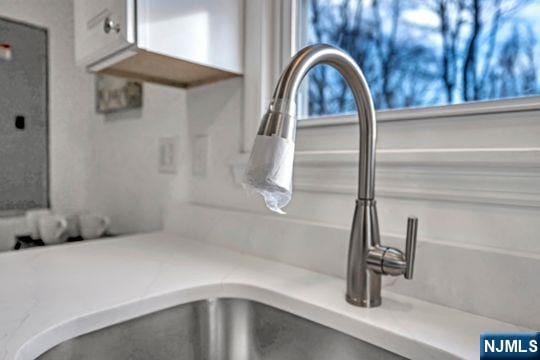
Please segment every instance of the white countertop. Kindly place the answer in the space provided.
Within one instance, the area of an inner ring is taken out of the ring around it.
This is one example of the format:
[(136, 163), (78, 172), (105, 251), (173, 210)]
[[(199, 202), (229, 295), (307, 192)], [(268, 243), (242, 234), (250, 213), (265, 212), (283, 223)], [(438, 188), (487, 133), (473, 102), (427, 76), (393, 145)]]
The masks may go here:
[(341, 279), (213, 246), (197, 243), (168, 233), (154, 233), (58, 246), (53, 246), (0, 254), (0, 359), (32, 359), (58, 343), (84, 333), (161, 309), (196, 300), (218, 297), (238, 297), (262, 302), (312, 320), (407, 357), (416, 359), (479, 358), (479, 334), (485, 331), (520, 331), (527, 330), (516, 326), (387, 292), (383, 292), (383, 305), (378, 308), (368, 309), (351, 306), (344, 301), (345, 281)]

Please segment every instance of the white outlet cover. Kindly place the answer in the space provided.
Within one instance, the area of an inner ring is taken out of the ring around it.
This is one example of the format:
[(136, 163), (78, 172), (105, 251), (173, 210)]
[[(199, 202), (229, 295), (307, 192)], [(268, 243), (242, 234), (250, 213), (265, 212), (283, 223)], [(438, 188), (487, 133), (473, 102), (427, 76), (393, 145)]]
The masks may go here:
[(195, 137), (194, 141), (193, 154), (192, 172), (194, 176), (201, 177), (205, 177), (207, 173), (209, 142), (208, 136), (204, 135), (200, 135)]
[(159, 158), (158, 162), (159, 168), (159, 172), (162, 173), (174, 174), (177, 173), (177, 145), (178, 139), (175, 135), (175, 137), (161, 137), (159, 140)]

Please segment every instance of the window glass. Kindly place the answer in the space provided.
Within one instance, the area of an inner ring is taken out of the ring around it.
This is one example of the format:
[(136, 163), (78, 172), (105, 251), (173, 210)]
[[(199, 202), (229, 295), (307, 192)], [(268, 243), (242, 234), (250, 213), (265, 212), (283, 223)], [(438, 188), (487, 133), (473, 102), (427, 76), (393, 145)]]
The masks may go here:
[[(421, 107), (536, 95), (540, 93), (539, 71), (540, 67), (540, 0), (305, 0), (301, 0), (299, 25), (300, 45), (326, 43), (341, 47), (354, 58), (362, 69), (369, 84), (376, 108), (380, 110), (402, 108)], [(355, 108), (353, 98), (344, 81), (336, 71), (325, 65), (312, 69), (300, 101), (301, 116), (329, 115), (354, 112)]]

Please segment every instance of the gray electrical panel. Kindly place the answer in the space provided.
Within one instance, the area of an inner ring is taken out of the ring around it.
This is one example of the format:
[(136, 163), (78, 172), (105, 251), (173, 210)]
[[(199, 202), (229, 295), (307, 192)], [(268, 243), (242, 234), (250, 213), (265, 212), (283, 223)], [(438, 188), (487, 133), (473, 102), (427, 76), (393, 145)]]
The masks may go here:
[(49, 207), (49, 190), (48, 125), (48, 37), (45, 29), (3, 18), (0, 18), (0, 216), (14, 214), (32, 208)]

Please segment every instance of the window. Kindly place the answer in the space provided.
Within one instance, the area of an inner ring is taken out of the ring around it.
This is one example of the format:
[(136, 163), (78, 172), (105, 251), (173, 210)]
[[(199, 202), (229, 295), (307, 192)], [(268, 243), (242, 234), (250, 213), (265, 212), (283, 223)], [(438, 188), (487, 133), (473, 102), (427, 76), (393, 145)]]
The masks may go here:
[[(534, 96), (540, 94), (540, 0), (414, 0), (410, 1), (388, 0), (299, 0), (297, 14), (297, 42), (299, 46), (316, 43), (328, 43), (344, 49), (358, 62), (368, 81), (377, 110), (412, 108), (464, 103), (474, 101)], [(352, 96), (344, 81), (336, 71), (326, 66), (319, 66), (311, 71), (299, 103), (302, 117), (350, 113), (356, 110)]]

